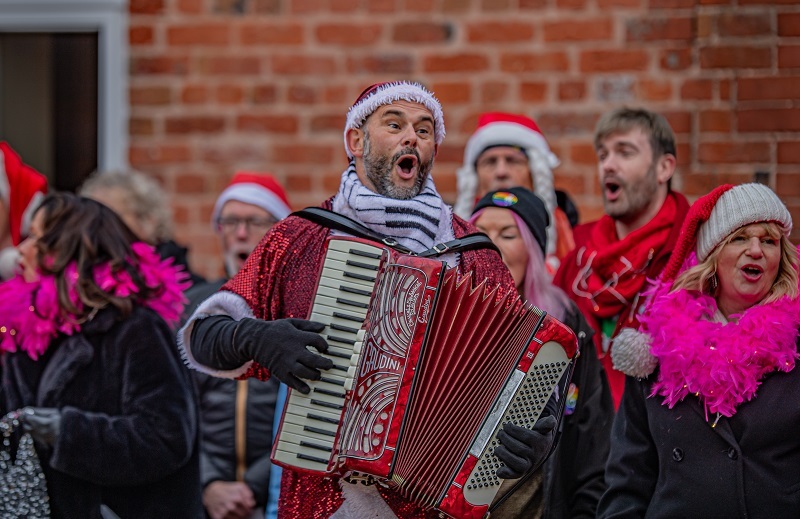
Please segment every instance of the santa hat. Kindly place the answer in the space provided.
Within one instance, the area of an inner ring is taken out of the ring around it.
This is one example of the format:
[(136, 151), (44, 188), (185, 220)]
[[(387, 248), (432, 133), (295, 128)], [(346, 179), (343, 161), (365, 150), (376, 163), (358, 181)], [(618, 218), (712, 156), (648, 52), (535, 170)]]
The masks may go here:
[(5, 142), (0, 142), (0, 196), (8, 213), (8, 219), (13, 245), (18, 245), (28, 234), (33, 214), (47, 191), (47, 181), (45, 177), (29, 166), (23, 163), (18, 154)]
[[(736, 186), (726, 184), (718, 187), (696, 201), (691, 207), (683, 223), (677, 243), (651, 297), (655, 297), (669, 290), (677, 276), (687, 268), (687, 260), (693, 250), (696, 254), (697, 262), (702, 262), (732, 233), (743, 226), (760, 222), (775, 222), (787, 238), (792, 230), (792, 218), (787, 208), (776, 194), (767, 186), (757, 183), (749, 183)], [(612, 350), (612, 359), (615, 368), (631, 376), (643, 377), (652, 372), (656, 363), (649, 351), (649, 337), (639, 330), (625, 329), (615, 338)]]
[(278, 182), (269, 174), (242, 171), (236, 173), (229, 184), (216, 201), (212, 215), (212, 225), (215, 226), (223, 206), (227, 201), (234, 200), (259, 207), (265, 210), (278, 220), (285, 218), (291, 213), (290, 205), (284, 190)]
[[(475, 203), (478, 180), (475, 164), (482, 153), (489, 148), (500, 146), (512, 146), (520, 148), (527, 155), (534, 191), (545, 203), (551, 222), (555, 222), (554, 213), (557, 206), (556, 194), (554, 189), (552, 169), (559, 165), (559, 160), (551, 151), (541, 131), (533, 119), (522, 115), (499, 112), (483, 113), (479, 118), (477, 128), (468, 141), (465, 148), (463, 165), (457, 172), (457, 198), (453, 211), (460, 216), (468, 218)], [(549, 225), (546, 255), (555, 252), (556, 235), (554, 225)]]
[(396, 101), (402, 100), (421, 104), (432, 113), (434, 121), (434, 141), (437, 146), (443, 141), (446, 133), (442, 108), (440, 103), (436, 97), (419, 83), (413, 82), (400, 81), (373, 84), (362, 92), (348, 111), (344, 133), (345, 150), (349, 159), (354, 158), (347, 143), (347, 134), (350, 129), (358, 129), (373, 112), (381, 106), (391, 104)]

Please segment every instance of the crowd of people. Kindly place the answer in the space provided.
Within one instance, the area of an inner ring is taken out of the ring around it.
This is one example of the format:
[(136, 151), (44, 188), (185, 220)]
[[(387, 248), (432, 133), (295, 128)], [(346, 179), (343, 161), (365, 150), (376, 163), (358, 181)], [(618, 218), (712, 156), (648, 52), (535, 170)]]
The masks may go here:
[[(671, 185), (677, 164), (675, 138), (666, 118), (647, 109), (617, 108), (599, 118), (594, 137), (604, 215), (595, 222), (581, 223), (571, 195), (555, 188), (559, 161), (536, 122), (524, 114), (489, 112), (480, 116), (457, 173), (458, 196), (451, 207), (435, 187), (435, 158), (446, 134), (443, 110), (434, 94), (418, 83), (403, 81), (371, 85), (348, 110), (343, 135), (346, 158), (338, 190), (319, 207), (414, 255), (435, 252), (458, 276), (520, 297), (568, 326), (580, 347), (565, 391), (530, 426), (503, 424), (494, 452), (504, 484), (491, 507), (491, 518), (787, 517), (799, 510), (800, 408), (791, 397), (800, 380), (795, 367), (800, 345), (799, 251), (789, 240), (793, 220), (783, 201), (763, 184), (723, 185), (691, 203)], [(350, 477), (324, 476), (271, 463), (270, 454), (288, 390), (304, 393), (333, 367), (321, 323), (308, 320), (328, 237), (344, 233), (292, 211), (287, 193), (270, 174), (238, 171), (215, 201), (210, 230), (219, 237), (225, 276), (209, 281), (189, 272), (186, 248), (173, 239), (168, 202), (156, 182), (140, 172), (97, 172), (75, 193), (47, 193), (47, 183), (5, 143), (0, 143), (0, 411), (32, 437), (47, 490), (43, 500), (51, 517), (366, 518), (434, 518), (440, 514), (385, 483), (357, 484)], [(478, 232), (490, 238), (481, 248), (445, 248)], [(1, 511), (23, 506), (29, 495), (5, 499)]]

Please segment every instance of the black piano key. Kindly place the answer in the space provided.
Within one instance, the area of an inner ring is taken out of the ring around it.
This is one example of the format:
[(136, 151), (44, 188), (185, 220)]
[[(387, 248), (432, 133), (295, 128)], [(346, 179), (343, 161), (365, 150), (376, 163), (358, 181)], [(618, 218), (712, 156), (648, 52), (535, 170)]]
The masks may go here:
[(344, 285), (340, 285), (339, 290), (344, 292), (351, 293), (368, 297), (372, 297), (372, 293), (369, 291), (356, 288)]
[(348, 366), (343, 366), (334, 364), (332, 369), (335, 369), (341, 371), (347, 372), (348, 368)]
[(335, 419), (311, 413), (308, 413), (306, 416), (308, 419), (315, 420), (326, 423), (335, 425), (339, 425), (339, 419)]
[(340, 386), (344, 386), (344, 381), (338, 381), (325, 376), (322, 376), (319, 380), (323, 382), (324, 382)]
[(365, 257), (373, 259), (381, 259), (381, 254), (373, 253), (357, 249), (349, 249), (349, 253), (354, 255), (359, 256)]
[(327, 395), (342, 398), (346, 397), (344, 393), (340, 393), (326, 389), (317, 387), (312, 391)]
[[(321, 407), (326, 407), (338, 410), (342, 410), (344, 406), (342, 405), (315, 399), (311, 399), (311, 403), (314, 405), (323, 406)], [(344, 395), (341, 396), (344, 397)]]
[(323, 451), (328, 452), (332, 452), (332, 448), (317, 444), (303, 440), (304, 441), (300, 441), (299, 445), (302, 447), (306, 447)]
[(378, 265), (373, 265), (360, 262), (351, 260), (346, 260), (345, 265), (350, 266), (361, 268), (368, 270), (372, 270), (376, 271), (380, 270)]
[(305, 426), (304, 425), (303, 430), (317, 434), (328, 436), (335, 438), (336, 434), (336, 432), (309, 426)]
[(374, 283), (376, 279), (377, 278), (365, 275), (343, 271), (342, 273), (343, 277), (349, 277), (351, 278), (369, 282)]
[[(333, 312), (332, 316), (343, 319), (359, 323), (363, 323), (364, 319), (361, 317), (351, 315), (338, 312)], [(352, 302), (345, 302), (346, 300), (337, 299), (337, 303), (345, 304), (349, 304), (352, 306), (356, 306), (365, 308), (369, 307), (366, 304), (362, 306), (360, 303)]]
[(355, 344), (354, 340), (347, 339), (332, 335), (328, 334), (326, 339), (330, 342), (335, 342), (343, 344), (346, 344), (351, 346)]
[(344, 359), (349, 359), (353, 356), (350, 354), (342, 353), (333, 351), (331, 350), (327, 350), (326, 355)]
[(331, 330), (343, 331), (348, 333), (357, 334), (359, 330), (358, 328), (354, 328), (341, 325), (334, 323), (330, 323), (329, 326)]
[[(350, 300), (343, 298), (337, 298), (336, 300), (337, 304), (359, 308), (368, 309), (369, 305), (368, 303), (361, 303), (356, 301)], [(358, 320), (363, 320), (362, 318)]]
[(325, 464), (326, 465), (328, 464), (329, 460), (327, 460), (308, 455), (301, 453), (297, 453), (296, 456), (297, 458), (316, 462)]

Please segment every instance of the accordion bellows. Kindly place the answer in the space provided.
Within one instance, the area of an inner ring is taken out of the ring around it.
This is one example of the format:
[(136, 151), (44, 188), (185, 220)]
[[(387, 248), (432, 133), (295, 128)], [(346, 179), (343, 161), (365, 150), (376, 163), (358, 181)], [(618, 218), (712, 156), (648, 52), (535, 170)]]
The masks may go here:
[(557, 387), (568, 380), (578, 341), (566, 326), (513, 295), (466, 277), (458, 280), (456, 271), (439, 260), (403, 255), (361, 239), (330, 238), (310, 319), (326, 323), (323, 334), (330, 346), (328, 354), (336, 366), (313, 383), (310, 395), (290, 392), (273, 449), (273, 462), (294, 469), (341, 476), (352, 474), (367, 475), (423, 506), (456, 517), (484, 517), (503, 482), (494, 475), (501, 463), (493, 454), (498, 430), (507, 422), (531, 428)]

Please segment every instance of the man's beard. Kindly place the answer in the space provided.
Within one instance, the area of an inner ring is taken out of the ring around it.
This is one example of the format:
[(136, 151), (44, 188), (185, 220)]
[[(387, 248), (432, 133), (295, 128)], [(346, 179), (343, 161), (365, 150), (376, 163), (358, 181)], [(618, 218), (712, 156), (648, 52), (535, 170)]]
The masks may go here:
[[(376, 155), (372, 153), (368, 136), (365, 141), (364, 154), (364, 166), (367, 179), (372, 183), (378, 194), (394, 199), (407, 200), (416, 197), (422, 191), (424, 183), (434, 162), (433, 156), (426, 165), (421, 162), (418, 151), (414, 148), (408, 147), (401, 150), (392, 157)], [(417, 160), (417, 176), (412, 186), (408, 187), (397, 186), (392, 181), (392, 174), (396, 162), (402, 155), (414, 155)]]
[(605, 190), (603, 191), (605, 212), (615, 220), (627, 221), (636, 220), (639, 216), (651, 202), (656, 195), (658, 189), (658, 185), (656, 172), (657, 162), (654, 160), (648, 170), (643, 181), (637, 184), (623, 183), (618, 179), (614, 179), (619, 185), (619, 189), (624, 190), (624, 199), (622, 204), (609, 204), (605, 199)]

